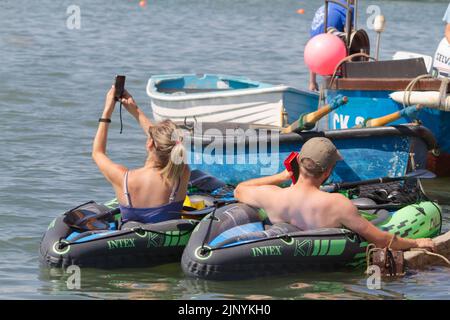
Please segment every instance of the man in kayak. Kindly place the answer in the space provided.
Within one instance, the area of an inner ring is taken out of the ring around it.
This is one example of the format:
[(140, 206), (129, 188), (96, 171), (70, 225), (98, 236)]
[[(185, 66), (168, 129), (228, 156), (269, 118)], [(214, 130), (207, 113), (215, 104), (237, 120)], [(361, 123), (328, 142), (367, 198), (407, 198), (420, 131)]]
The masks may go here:
[(449, 44), (450, 44), (450, 3), (443, 18), (443, 21), (446, 23), (445, 36)]
[(277, 186), (291, 179), (291, 174), (286, 170), (276, 175), (254, 179), (240, 183), (236, 188), (234, 193), (236, 199), (251, 206), (264, 209), (272, 223), (289, 223), (296, 226), (302, 230), (311, 230), (321, 228), (346, 228), (353, 231), (378, 247), (386, 247), (392, 241), (391, 248), (398, 250), (405, 250), (416, 247), (434, 249), (434, 242), (430, 239), (408, 239), (396, 237), (389, 233), (382, 231), (361, 216), (353, 203), (342, 194), (324, 192), (319, 189), (322, 183), (326, 181), (331, 174), (337, 161), (342, 159), (336, 148), (328, 138), (312, 138), (303, 145), (298, 157), (300, 169), (300, 177), (296, 183), (287, 188)]
[[(333, 3), (329, 3), (328, 10), (327, 27), (336, 29), (338, 31), (343, 32), (345, 28), (347, 14), (347, 10), (343, 6)], [(324, 17), (325, 7), (323, 4), (316, 12), (313, 20), (311, 26), (310, 34), (310, 38), (325, 32), (324, 29)], [(309, 90), (314, 91), (318, 91), (317, 77), (315, 73), (311, 72), (310, 73)], [(348, 1), (344, 0), (337, 0), (346, 5)], [(349, 0), (348, 3), (353, 6), (354, 0)]]

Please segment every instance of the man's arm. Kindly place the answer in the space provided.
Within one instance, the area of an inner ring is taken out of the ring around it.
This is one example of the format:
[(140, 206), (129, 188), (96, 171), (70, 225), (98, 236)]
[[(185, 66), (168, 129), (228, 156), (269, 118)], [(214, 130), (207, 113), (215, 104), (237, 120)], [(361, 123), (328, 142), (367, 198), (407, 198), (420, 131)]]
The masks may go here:
[[(370, 243), (372, 243), (381, 248), (387, 247), (393, 238), (393, 235), (387, 232), (382, 231), (361, 216), (358, 212), (357, 208), (347, 199), (343, 197), (339, 201), (339, 209), (341, 213), (339, 221), (342, 225), (360, 235)], [(407, 250), (415, 247), (434, 249), (434, 242), (430, 239), (409, 239), (396, 237), (390, 247), (395, 250)]]
[(286, 170), (275, 175), (258, 178), (253, 179), (241, 182), (237, 187), (236, 189), (240, 186), (253, 186), (274, 185), (279, 185), (291, 179), (291, 173)]
[(276, 186), (271, 185), (257, 186), (248, 186), (240, 184), (235, 190), (234, 193), (235, 198), (240, 202), (244, 203), (257, 208), (262, 208), (269, 212), (272, 207), (274, 202), (277, 198), (277, 192), (281, 190), (281, 188)]
[(274, 193), (282, 189), (276, 185), (278, 185), (286, 181), (290, 178), (291, 174), (287, 170), (272, 176), (262, 177), (242, 182), (235, 188), (234, 193), (235, 198), (239, 201), (255, 207), (262, 208), (266, 209), (271, 206), (272, 199), (274, 198)]

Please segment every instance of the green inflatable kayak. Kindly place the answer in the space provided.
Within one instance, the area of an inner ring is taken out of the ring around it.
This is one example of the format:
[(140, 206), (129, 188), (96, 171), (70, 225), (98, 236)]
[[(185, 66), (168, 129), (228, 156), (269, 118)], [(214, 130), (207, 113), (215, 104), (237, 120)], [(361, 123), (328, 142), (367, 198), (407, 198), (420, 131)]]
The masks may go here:
[[(182, 268), (186, 275), (193, 277), (207, 279), (223, 280), (238, 279), (268, 275), (276, 275), (311, 270), (335, 271), (341, 269), (353, 269), (365, 266), (367, 241), (352, 231), (338, 228), (322, 229), (303, 231), (292, 225), (286, 223), (272, 225), (264, 212), (240, 203), (234, 203), (218, 209), (203, 219), (194, 229), (182, 257)], [(406, 238), (425, 238), (434, 237), (440, 234), (442, 222), (441, 209), (437, 204), (427, 199), (418, 189), (406, 190), (399, 185), (400, 191), (395, 187), (371, 186), (372, 190), (362, 192), (358, 189), (358, 196), (352, 200), (360, 209), (360, 214), (381, 230)], [(355, 195), (347, 194), (351, 199)]]

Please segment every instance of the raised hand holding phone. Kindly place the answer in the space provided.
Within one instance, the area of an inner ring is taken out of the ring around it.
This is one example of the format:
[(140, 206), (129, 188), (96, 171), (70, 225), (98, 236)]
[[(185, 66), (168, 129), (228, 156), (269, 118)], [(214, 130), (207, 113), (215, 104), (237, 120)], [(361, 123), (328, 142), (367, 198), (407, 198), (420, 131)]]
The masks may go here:
[(116, 90), (115, 94), (116, 100), (120, 100), (122, 98), (125, 88), (125, 82), (126, 76), (122, 75), (116, 75), (115, 82), (115, 90)]
[(120, 101), (120, 106), (119, 110), (120, 118), (120, 125), (121, 125), (120, 129), (120, 133), (121, 135), (123, 130), (122, 113), (122, 103), (121, 99), (123, 95), (125, 88), (125, 81), (126, 77), (123, 75), (116, 75), (115, 82), (115, 99), (119, 101)]

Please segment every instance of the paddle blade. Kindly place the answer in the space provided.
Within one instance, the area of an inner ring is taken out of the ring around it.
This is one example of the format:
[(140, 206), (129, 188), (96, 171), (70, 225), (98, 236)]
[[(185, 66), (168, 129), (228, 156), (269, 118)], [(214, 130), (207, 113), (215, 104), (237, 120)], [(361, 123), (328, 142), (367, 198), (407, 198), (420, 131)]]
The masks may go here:
[(418, 169), (420, 170), (416, 170), (409, 173), (405, 176), (408, 179), (432, 179), (436, 178), (436, 175), (432, 172), (428, 170), (422, 169)]
[(325, 185), (320, 187), (320, 190), (324, 192), (328, 192), (331, 193), (336, 191), (336, 186), (333, 184), (329, 184), (331, 185)]

